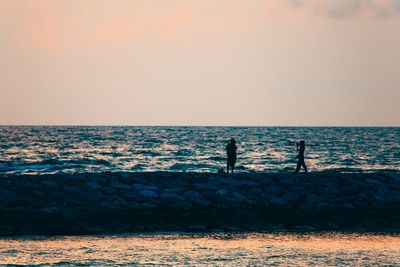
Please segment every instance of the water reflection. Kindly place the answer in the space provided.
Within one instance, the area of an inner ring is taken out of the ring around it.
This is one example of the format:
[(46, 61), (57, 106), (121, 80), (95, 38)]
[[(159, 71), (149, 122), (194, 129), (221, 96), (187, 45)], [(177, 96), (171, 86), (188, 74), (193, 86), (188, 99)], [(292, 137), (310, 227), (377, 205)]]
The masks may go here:
[(86, 237), (31, 238), (7, 239), (0, 240), (0, 264), (40, 264), (47, 265), (56, 264), (60, 266), (77, 265), (92, 265), (108, 266), (137, 264), (142, 265), (182, 265), (244, 266), (248, 265), (267, 266), (364, 266), (379, 265), (396, 266), (400, 265), (400, 236), (396, 235), (328, 234), (308, 234), (304, 235), (288, 234), (218, 234), (186, 235), (178, 234)]

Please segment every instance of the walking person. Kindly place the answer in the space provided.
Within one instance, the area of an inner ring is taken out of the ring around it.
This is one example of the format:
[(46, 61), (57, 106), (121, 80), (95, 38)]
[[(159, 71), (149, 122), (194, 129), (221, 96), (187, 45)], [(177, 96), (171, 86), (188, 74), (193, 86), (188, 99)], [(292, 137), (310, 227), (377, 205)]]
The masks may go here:
[(298, 159), (297, 166), (295, 172), (294, 172), (295, 174), (299, 172), (301, 167), (303, 167), (305, 172), (305, 173), (309, 173), (308, 172), (304, 159), (305, 146), (305, 142), (306, 141), (302, 140), (298, 143), (296, 143), (296, 149), (298, 153), (297, 157)]
[(236, 142), (232, 137), (226, 147), (227, 155), (228, 159), (227, 160), (227, 173), (229, 173), (229, 168), (231, 168), (231, 173), (233, 173), (237, 157), (237, 149)]

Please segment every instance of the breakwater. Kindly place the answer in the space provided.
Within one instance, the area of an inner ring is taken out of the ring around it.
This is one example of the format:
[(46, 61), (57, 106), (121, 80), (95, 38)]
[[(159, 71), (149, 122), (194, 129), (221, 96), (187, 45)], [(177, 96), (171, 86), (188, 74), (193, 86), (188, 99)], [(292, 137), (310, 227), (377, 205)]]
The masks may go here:
[(233, 174), (148, 172), (150, 173), (99, 173), (9, 176), (0, 178), (0, 212), (2, 216), (0, 223), (0, 235), (41, 234), (45, 235), (114, 233), (160, 231), (340, 231), (387, 231), (400, 232), (400, 173), (374, 173), (346, 174), (335, 172), (321, 172), (296, 175), (285, 173), (243, 173)]

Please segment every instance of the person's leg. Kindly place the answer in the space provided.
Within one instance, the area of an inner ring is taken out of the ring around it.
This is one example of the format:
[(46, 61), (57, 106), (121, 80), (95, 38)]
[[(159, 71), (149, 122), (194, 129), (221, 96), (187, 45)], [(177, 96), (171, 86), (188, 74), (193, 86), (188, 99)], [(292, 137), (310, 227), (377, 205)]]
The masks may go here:
[(308, 171), (304, 160), (303, 159), (302, 165), (305, 171), (305, 173), (308, 173)]
[(229, 173), (229, 160), (227, 163), (227, 173)]
[(233, 174), (234, 170), (236, 162), (236, 156), (232, 161), (232, 166), (231, 164), (232, 172)]
[(298, 173), (301, 167), (301, 160), (299, 159), (297, 163), (296, 169), (294, 173)]

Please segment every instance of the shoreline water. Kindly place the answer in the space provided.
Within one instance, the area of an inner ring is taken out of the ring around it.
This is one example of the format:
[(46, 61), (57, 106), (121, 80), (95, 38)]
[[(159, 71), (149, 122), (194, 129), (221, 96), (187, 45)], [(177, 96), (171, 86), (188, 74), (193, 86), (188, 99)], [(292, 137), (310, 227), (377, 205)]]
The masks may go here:
[(92, 173), (45, 175), (23, 175), (0, 178), (0, 213), (4, 218), (0, 223), (0, 236), (37, 235), (71, 235), (164, 232), (316, 232), (332, 231), (353, 232), (377, 232), (400, 233), (400, 173), (368, 173), (350, 174), (334, 172), (321, 172), (295, 175), (286, 173), (238, 173), (233, 175), (205, 173), (175, 173), (167, 172), (125, 173)]
[(323, 233), (308, 233), (304, 234), (278, 233), (267, 234), (263, 233), (219, 233), (199, 233), (193, 234), (181, 233), (148, 234), (101, 235), (91, 236), (51, 236), (0, 238), (0, 266), (23, 265), (92, 266), (146, 266), (150, 265), (163, 266), (180, 265), (203, 266), (258, 266), (262, 265), (285, 266), (328, 266), (369, 266), (373, 265), (398, 266), (400, 262), (400, 239), (399, 235)]

